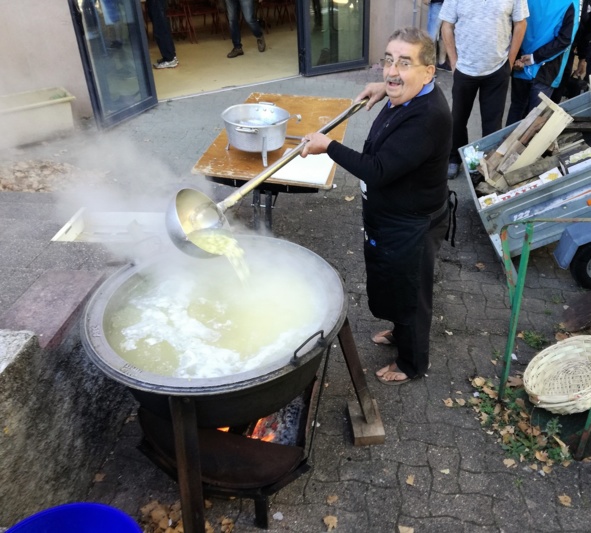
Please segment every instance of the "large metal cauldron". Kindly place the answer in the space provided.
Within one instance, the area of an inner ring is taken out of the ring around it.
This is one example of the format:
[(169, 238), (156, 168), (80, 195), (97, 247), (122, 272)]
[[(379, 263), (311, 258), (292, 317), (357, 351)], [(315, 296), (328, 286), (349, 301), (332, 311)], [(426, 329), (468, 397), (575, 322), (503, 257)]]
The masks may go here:
[[(91, 360), (108, 376), (130, 387), (143, 406), (161, 416), (168, 417), (168, 396), (191, 396), (196, 402), (198, 424), (202, 427), (214, 427), (242, 425), (275, 412), (299, 395), (314, 379), (323, 354), (342, 326), (346, 316), (346, 300), (341, 279), (337, 272), (320, 257), (307, 249), (287, 241), (259, 236), (244, 236), (239, 239), (252, 270), (264, 262), (279, 272), (288, 266), (302, 273), (314, 292), (319, 290), (319, 301), (326, 302), (318, 321), (302, 332), (302, 338), (290, 345), (281, 347), (277, 358), (260, 366), (233, 374), (205, 378), (164, 375), (143, 370), (125, 360), (109, 342), (107, 331), (111, 325), (111, 318), (118, 308), (126, 303), (127, 296), (134, 288), (156, 275), (160, 268), (171, 263), (171, 253), (142, 264), (128, 265), (107, 279), (94, 294), (87, 305), (83, 317), (81, 334), (83, 345)], [(192, 259), (173, 250), (197, 278), (218, 260), (214, 275), (202, 281), (209, 283), (228, 274), (225, 258), (213, 259)], [(274, 286), (257, 286), (254, 291), (274, 291)], [(287, 276), (283, 283), (291, 283)]]

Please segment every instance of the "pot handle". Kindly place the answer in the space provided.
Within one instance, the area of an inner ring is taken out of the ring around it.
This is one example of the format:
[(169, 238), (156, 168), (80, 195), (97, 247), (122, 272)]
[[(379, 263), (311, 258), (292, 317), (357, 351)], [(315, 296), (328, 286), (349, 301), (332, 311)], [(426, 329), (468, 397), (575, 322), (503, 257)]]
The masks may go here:
[(235, 127), (235, 131), (242, 133), (258, 133), (259, 130), (256, 128), (252, 128), (240, 126)]
[(294, 352), (293, 358), (290, 361), (293, 366), (299, 366), (298, 352), (303, 349), (305, 345), (306, 345), (316, 336), (320, 335), (320, 339), (316, 342), (322, 346), (326, 346), (326, 340), (324, 336), (324, 330), (320, 330), (313, 334), (300, 345)]

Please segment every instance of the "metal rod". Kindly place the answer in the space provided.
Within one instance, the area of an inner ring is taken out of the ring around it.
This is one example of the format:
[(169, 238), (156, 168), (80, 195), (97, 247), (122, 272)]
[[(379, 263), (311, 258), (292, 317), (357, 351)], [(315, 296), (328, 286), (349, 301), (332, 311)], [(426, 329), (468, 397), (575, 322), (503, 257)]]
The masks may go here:
[[(218, 203), (216, 207), (218, 208), (219, 212), (223, 214), (226, 210), (234, 205), (246, 195), (300, 154), (305, 146), (306, 142), (301, 142), (298, 146), (286, 154), (275, 163), (261, 172), (259, 175), (251, 179), (223, 200)], [(370, 98), (366, 98), (353, 105), (330, 122), (318, 130), (318, 133), (327, 133), (339, 125), (367, 104)]]

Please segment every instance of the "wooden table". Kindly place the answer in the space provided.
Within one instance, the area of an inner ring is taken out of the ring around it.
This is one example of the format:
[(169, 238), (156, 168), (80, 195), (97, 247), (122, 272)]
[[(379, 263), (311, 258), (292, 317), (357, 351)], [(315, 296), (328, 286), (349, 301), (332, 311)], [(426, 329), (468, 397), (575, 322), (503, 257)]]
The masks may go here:
[[(228, 146), (228, 138), (225, 128), (215, 139), (192, 169), (192, 174), (202, 174), (212, 181), (239, 188), (244, 182), (256, 177), (265, 170), (260, 152), (247, 152)], [(316, 97), (261, 93), (255, 92), (250, 94), (244, 103), (252, 103), (267, 102), (272, 103), (286, 110), (291, 114), (300, 114), (302, 118), (300, 122), (290, 118), (287, 124), (287, 135), (300, 137), (310, 132), (318, 130), (350, 107), (353, 101), (349, 99)], [(268, 228), (271, 229), (271, 210), (273, 203), (273, 196), (277, 196), (279, 192), (300, 193), (308, 193), (331, 189), (336, 169), (334, 163), (325, 183), (320, 184), (270, 178), (253, 190), (254, 223), (256, 228), (260, 217), (259, 210), (261, 206), (260, 197), (262, 191), (265, 195), (265, 220)], [(286, 138), (283, 147), (267, 153), (268, 166), (273, 165), (282, 157), (287, 149), (297, 147), (300, 141)], [(346, 132), (347, 120), (329, 132), (329, 137), (342, 143)]]

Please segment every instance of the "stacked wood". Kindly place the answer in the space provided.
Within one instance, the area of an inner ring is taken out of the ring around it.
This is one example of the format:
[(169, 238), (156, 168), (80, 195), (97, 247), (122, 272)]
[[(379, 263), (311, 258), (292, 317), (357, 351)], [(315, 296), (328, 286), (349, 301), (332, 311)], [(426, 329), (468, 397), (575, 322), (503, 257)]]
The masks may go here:
[[(541, 103), (524, 118), (501, 144), (501, 145), (487, 154), (481, 160), (478, 169), (484, 177), (485, 181), (497, 191), (502, 192), (507, 192), (510, 186), (505, 176), (517, 170), (535, 163), (554, 142), (573, 118), (559, 106), (540, 92)], [(512, 179), (516, 179), (517, 174), (512, 174)]]

